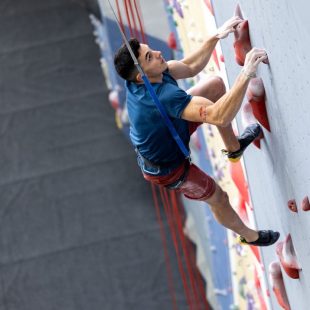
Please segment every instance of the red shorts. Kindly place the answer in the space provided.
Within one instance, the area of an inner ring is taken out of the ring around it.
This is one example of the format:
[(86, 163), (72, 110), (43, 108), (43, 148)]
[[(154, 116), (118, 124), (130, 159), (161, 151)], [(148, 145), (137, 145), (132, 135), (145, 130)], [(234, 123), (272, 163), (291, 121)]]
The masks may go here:
[[(175, 190), (184, 194), (184, 196), (190, 199), (199, 200), (204, 201), (209, 198), (214, 194), (216, 188), (216, 184), (214, 180), (195, 165), (190, 163), (190, 166), (186, 160), (185, 162), (169, 174), (162, 176), (156, 176), (144, 174), (144, 178), (149, 181), (157, 185), (166, 186), (176, 182), (181, 178), (185, 171), (185, 169), (188, 169), (186, 176), (183, 183), (177, 188)], [(189, 130), (191, 134), (196, 130), (200, 123), (189, 123)]]
[[(177, 188), (175, 190), (184, 194), (184, 196), (190, 199), (204, 201), (209, 198), (214, 194), (216, 188), (216, 184), (214, 180), (208, 175), (201, 170), (194, 164), (190, 164), (188, 168), (187, 174), (183, 183)], [(188, 164), (187, 162), (178, 167), (178, 168), (168, 175), (160, 176), (153, 176), (144, 174), (144, 178), (149, 181), (157, 185), (166, 186), (178, 181), (183, 174)]]

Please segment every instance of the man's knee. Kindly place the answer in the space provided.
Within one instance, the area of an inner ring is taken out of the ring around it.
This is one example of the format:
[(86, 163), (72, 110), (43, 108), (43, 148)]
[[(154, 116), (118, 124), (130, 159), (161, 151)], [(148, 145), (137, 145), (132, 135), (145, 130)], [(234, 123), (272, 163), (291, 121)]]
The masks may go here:
[(229, 203), (229, 199), (228, 194), (224, 191), (217, 185), (214, 193), (207, 201), (210, 205), (217, 206), (224, 206), (228, 204)]
[(210, 77), (206, 80), (201, 81), (196, 85), (191, 88), (187, 91), (190, 94), (194, 96), (201, 96), (206, 98), (214, 102), (216, 101), (225, 94), (226, 90), (225, 84), (224, 83), (221, 77), (217, 76), (213, 76), (211, 77)]
[(226, 91), (226, 87), (224, 82), (222, 78), (218, 76), (214, 76), (210, 78), (210, 88), (211, 86), (214, 92), (214, 96), (218, 98), (218, 99), (224, 95)]
[(217, 76), (212, 76), (205, 81), (200, 84), (200, 87), (198, 87), (201, 96), (205, 97), (213, 102), (217, 101), (219, 99), (225, 94), (226, 90), (225, 84), (224, 83), (221, 77)]

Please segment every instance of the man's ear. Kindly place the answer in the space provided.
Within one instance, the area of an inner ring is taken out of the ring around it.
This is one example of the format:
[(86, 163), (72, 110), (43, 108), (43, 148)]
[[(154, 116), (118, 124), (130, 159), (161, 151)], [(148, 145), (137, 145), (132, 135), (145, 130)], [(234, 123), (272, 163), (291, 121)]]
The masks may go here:
[(138, 83), (142, 83), (143, 81), (142, 77), (140, 72), (138, 72), (136, 76), (136, 80)]

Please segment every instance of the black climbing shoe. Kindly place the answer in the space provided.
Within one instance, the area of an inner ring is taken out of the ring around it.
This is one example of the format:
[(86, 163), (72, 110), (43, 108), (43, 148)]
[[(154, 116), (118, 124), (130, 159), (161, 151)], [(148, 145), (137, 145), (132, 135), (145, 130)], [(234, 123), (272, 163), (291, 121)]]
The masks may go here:
[(239, 150), (233, 152), (229, 152), (226, 150), (222, 150), (222, 153), (226, 155), (231, 162), (235, 162), (239, 161), (243, 153), (248, 146), (249, 145), (259, 136), (262, 131), (261, 126), (257, 123), (248, 126), (243, 133), (238, 139), (240, 146)]
[(259, 238), (255, 241), (251, 242), (247, 242), (244, 237), (240, 236), (239, 239), (240, 243), (245, 244), (257, 246), (269, 246), (273, 244), (279, 239), (280, 234), (281, 233), (270, 230), (260, 230), (259, 232), (258, 230)]

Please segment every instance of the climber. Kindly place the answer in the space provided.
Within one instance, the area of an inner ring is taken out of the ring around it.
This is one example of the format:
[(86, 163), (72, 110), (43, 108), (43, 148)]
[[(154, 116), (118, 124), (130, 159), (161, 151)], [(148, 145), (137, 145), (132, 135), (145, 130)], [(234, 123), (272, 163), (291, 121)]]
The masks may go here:
[[(268, 58), (266, 52), (261, 49), (254, 48), (247, 54), (244, 67), (229, 92), (225, 93), (225, 85), (219, 77), (211, 77), (205, 82), (199, 83), (186, 92), (178, 87), (176, 80), (195, 76), (206, 66), (219, 39), (226, 38), (242, 20), (238, 17), (233, 17), (226, 22), (196, 51), (189, 56), (180, 61), (175, 60), (165, 61), (160, 51), (156, 51), (134, 39), (129, 40), (130, 47), (151, 84), (174, 126), (185, 145), (189, 148), (190, 135), (203, 123), (209, 123), (217, 126), (226, 148), (228, 159), (232, 161), (238, 161), (248, 145), (260, 135), (261, 129), (258, 124), (250, 125), (239, 138), (235, 136), (232, 129), (231, 122), (239, 110), (249, 82), (254, 76), (259, 63)], [(212, 178), (186, 159), (168, 129), (153, 101), (126, 45), (122, 45), (116, 53), (114, 59), (115, 68), (118, 73), (126, 82), (128, 112), (130, 124), (130, 137), (137, 153), (138, 162), (145, 179), (151, 182), (182, 193), (188, 198), (207, 202), (218, 222), (227, 228), (239, 234), (241, 242), (259, 246), (266, 246), (275, 243), (279, 237), (279, 233), (271, 230), (265, 230), (255, 231), (246, 226), (232, 208), (227, 195)]]

